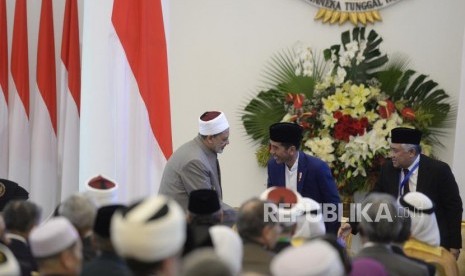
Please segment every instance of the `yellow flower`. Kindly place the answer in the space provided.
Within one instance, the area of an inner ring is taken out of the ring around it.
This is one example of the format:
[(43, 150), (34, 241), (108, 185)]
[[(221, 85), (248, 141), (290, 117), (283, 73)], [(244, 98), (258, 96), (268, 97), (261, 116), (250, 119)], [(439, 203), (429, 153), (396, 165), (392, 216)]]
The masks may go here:
[(369, 123), (372, 123), (376, 121), (379, 117), (379, 116), (376, 112), (369, 110), (371, 111), (368, 111), (363, 115), (368, 119)]
[(343, 89), (338, 88), (335, 93), (333, 97), (337, 104), (343, 109), (347, 107), (350, 103), (350, 99), (348, 98), (348, 94), (342, 90)]
[(370, 90), (367, 88), (362, 84), (360, 86), (352, 85), (349, 93), (350, 93), (352, 104), (353, 106), (357, 106), (357, 105), (366, 103), (367, 101), (367, 97), (370, 93)]
[(359, 103), (359, 104), (354, 106), (353, 111), (356, 115), (356, 116), (360, 115), (364, 115), (364, 114), (366, 111), (366, 109), (363, 103)]
[(371, 86), (370, 89), (370, 96), (373, 97), (378, 97), (376, 96), (380, 95), (380, 91), (381, 91), (379, 88)]
[(324, 109), (327, 113), (331, 113), (339, 109), (339, 106), (337, 102), (332, 99), (332, 97), (330, 97), (322, 99)]
[(325, 128), (331, 127), (335, 127), (334, 126), (337, 121), (331, 114), (323, 114), (322, 116), (323, 122), (323, 126), (324, 124)]
[(342, 114), (346, 115), (350, 115), (352, 117), (357, 117), (357, 113), (354, 108), (346, 108), (342, 110)]

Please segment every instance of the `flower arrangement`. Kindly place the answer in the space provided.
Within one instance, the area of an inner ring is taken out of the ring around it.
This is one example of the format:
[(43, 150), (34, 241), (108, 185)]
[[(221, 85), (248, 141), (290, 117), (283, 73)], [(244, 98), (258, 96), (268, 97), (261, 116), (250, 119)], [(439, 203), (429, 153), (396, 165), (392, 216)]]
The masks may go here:
[(296, 122), (304, 128), (302, 150), (327, 162), (331, 169), (341, 195), (345, 196), (350, 195), (359, 190), (369, 190), (376, 181), (380, 167), (389, 154), (389, 141), (391, 129), (400, 126), (419, 128), (425, 134), (422, 143), (423, 154), (432, 155), (432, 145), (440, 144), (438, 138), (442, 133), (442, 129), (450, 125), (453, 110), (448, 102), (448, 95), (441, 89), (436, 89), (437, 83), (412, 70), (406, 69), (405, 59), (394, 58), (390, 62), (386, 54), (382, 54), (379, 48), (382, 40), (373, 29), (365, 36), (365, 27), (342, 33), (341, 38), (342, 43), (323, 50), (324, 59), (318, 57), (311, 48), (301, 45), (275, 56), (267, 68), (267, 85), (272, 88), (262, 91), (243, 108), (242, 120), (247, 134), (261, 145), (256, 153), (259, 163), (264, 166), (269, 159), (268, 144), (268, 127), (273, 123), (279, 121)]

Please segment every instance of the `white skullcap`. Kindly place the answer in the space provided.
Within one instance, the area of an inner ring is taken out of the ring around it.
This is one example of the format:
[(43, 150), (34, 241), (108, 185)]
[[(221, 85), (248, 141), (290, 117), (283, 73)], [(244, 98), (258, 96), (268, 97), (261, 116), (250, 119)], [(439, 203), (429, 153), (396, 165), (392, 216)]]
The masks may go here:
[(326, 241), (316, 239), (305, 243), (298, 247), (290, 247), (283, 250), (282, 252), (275, 256), (271, 263), (270, 268), (273, 276), (286, 276), (290, 275), (297, 276), (309, 276), (318, 275), (325, 276), (329, 275), (334, 276), (345, 275), (344, 267), (340, 256), (337, 250)]
[(36, 228), (32, 229), (29, 239), (31, 250), (34, 257), (39, 258), (49, 257), (57, 254), (68, 248), (79, 240), (79, 235), (72, 224), (64, 217), (52, 217), (52, 218)]
[(19, 276), (21, 275), (20, 267), (14, 255), (6, 245), (0, 244), (0, 275)]
[(277, 204), (278, 208), (278, 218), (280, 223), (287, 225), (291, 225), (297, 222), (298, 210), (296, 207), (298, 203), (300, 203), (303, 197), (297, 192), (287, 188), (283, 187), (275, 187), (277, 186), (266, 189), (260, 196), (260, 199), (269, 201)]
[(411, 236), (418, 240), (426, 243), (432, 246), (436, 246), (436, 247), (440, 245), (440, 235), (438, 226), (434, 210), (433, 202), (425, 195), (419, 192), (409, 192), (399, 199), (400, 205), (408, 210), (409, 215), (411, 219)]
[(114, 181), (107, 177), (106, 176), (98, 175), (99, 176), (93, 177), (86, 182), (86, 193), (90, 195), (94, 200), (99, 207), (107, 205), (116, 204), (117, 202), (117, 196), (118, 184)]
[(156, 196), (152, 196), (128, 208), (124, 214), (119, 211), (115, 212), (112, 218), (110, 232), (111, 230), (111, 240), (118, 254), (123, 257), (132, 258), (142, 262), (153, 262), (162, 260), (175, 255), (181, 250), (184, 244), (186, 236), (186, 225), (185, 216), (181, 207), (173, 200), (161, 195)]
[(209, 233), (216, 253), (229, 267), (233, 273), (233, 275), (238, 275), (241, 271), (242, 267), (243, 249), (243, 244), (241, 239), (237, 232), (236, 232), (229, 227), (222, 225), (216, 225), (209, 228)]
[(306, 197), (302, 197), (302, 200), (296, 205), (299, 215), (297, 218), (297, 224), (294, 236), (294, 238), (301, 238), (308, 239), (326, 234), (326, 230), (321, 211), (321, 207), (319, 203), (312, 199)]
[(229, 124), (224, 113), (220, 111), (220, 114), (216, 117), (215, 118), (208, 121), (204, 121), (199, 118), (199, 133), (202, 135), (215, 135), (220, 133), (224, 131), (229, 128)]

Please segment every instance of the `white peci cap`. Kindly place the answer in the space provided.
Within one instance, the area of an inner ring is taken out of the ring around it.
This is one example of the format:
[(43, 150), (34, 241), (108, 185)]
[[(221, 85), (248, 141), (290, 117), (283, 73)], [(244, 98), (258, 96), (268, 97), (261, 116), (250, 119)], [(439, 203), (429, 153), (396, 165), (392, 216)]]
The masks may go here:
[(69, 220), (64, 217), (52, 217), (51, 219), (33, 229), (29, 237), (29, 241), (32, 253), (35, 258), (40, 258), (49, 257), (57, 254), (68, 248), (79, 240), (79, 235)]
[(329, 243), (323, 240), (316, 239), (305, 243), (298, 247), (290, 247), (280, 252), (272, 261), (270, 267), (272, 274), (276, 276), (285, 276), (289, 275), (298, 276), (324, 276), (329, 275), (334, 276), (345, 275), (344, 266), (337, 250)]

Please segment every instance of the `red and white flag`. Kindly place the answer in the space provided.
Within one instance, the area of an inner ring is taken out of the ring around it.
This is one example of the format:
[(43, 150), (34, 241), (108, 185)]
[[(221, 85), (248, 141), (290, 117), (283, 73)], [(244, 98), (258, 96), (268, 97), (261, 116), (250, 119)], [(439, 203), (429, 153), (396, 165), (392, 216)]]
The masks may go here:
[(58, 142), (59, 174), (61, 185), (61, 199), (63, 200), (79, 190), (79, 125), (80, 121), (79, 116), (80, 104), (81, 76), (80, 53), (78, 11), (77, 0), (66, 0), (66, 4), (64, 12), (63, 31), (61, 49), (61, 66), (60, 70), (61, 74), (60, 104), (59, 113)]
[(0, 0), (0, 178), (8, 178), (8, 64), (7, 31), (6, 4), (6, 0)]
[(57, 196), (59, 189), (58, 185), (57, 142), (57, 108), (55, 52), (52, 0), (42, 0), (39, 28), (37, 55), (37, 72), (36, 76), (37, 85), (32, 98), (33, 112), (31, 116), (31, 182), (30, 195), (31, 199), (42, 207), (44, 216), (51, 214), (58, 203), (59, 198)]
[(84, 19), (83, 26), (84, 32), (83, 40), (81, 126), (81, 174), (80, 182), (83, 186), (88, 179), (100, 173), (113, 178), (119, 183), (119, 196), (122, 201), (137, 199), (158, 192), (162, 171), (172, 151), (171, 127), (166, 47), (161, 4), (159, 0), (107, 0), (105, 1), (85, 1), (84, 6)]
[(8, 178), (16, 182), (29, 191), (30, 169), (30, 143), (29, 120), (29, 75), (28, 52), (27, 15), (27, 11), (26, 0), (16, 0), (15, 9), (11, 53), (11, 67), (12, 83), (10, 81), (8, 106), (9, 114), (9, 153)]

